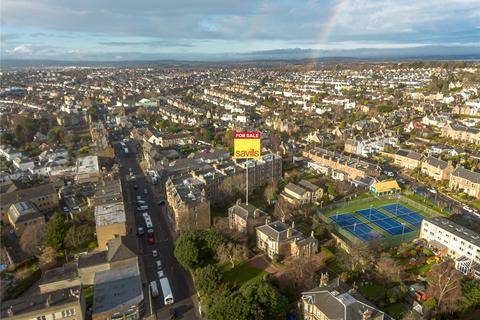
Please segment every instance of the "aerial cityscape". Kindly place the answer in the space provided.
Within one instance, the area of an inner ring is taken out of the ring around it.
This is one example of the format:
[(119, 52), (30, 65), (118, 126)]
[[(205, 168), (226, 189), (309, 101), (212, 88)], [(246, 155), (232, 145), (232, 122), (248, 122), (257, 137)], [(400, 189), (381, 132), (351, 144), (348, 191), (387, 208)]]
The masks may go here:
[(3, 0), (0, 15), (2, 19), (0, 59), (0, 207), (1, 221), (0, 271), (1, 318), (15, 320), (117, 320), (124, 319), (299, 320), (480, 319), (480, 3), (476, 1), (385, 1), (363, 0), (296, 1), (113, 1)]

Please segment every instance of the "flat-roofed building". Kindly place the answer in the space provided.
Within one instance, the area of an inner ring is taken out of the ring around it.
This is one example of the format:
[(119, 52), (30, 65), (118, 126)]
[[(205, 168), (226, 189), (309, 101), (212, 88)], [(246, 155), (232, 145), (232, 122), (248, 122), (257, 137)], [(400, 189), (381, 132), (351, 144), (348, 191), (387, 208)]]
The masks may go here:
[(81, 286), (68, 288), (52, 291), (37, 295), (29, 295), (18, 299), (12, 300), (2, 301), (1, 308), (1, 318), (15, 320), (51, 320), (55, 319), (76, 320), (81, 320), (85, 319), (86, 305), (83, 290)]
[(454, 258), (456, 262), (457, 269), (465, 274), (473, 274), (476, 278), (480, 278), (480, 235), (472, 230), (459, 225), (444, 217), (435, 217), (424, 219), (421, 226), (419, 238), (424, 239), (439, 252), (447, 254)]
[(123, 202), (119, 202), (115, 203), (111, 203), (102, 205), (95, 206), (96, 236), (97, 234), (98, 250), (106, 250), (106, 245), (108, 241), (118, 236), (124, 236), (127, 234), (126, 219), (125, 210)]
[(209, 228), (211, 224), (210, 202), (207, 198), (203, 187), (203, 183), (190, 175), (185, 175), (174, 178), (168, 178), (166, 185), (166, 191), (168, 204), (173, 213), (175, 224), (175, 228), (177, 231), (184, 230), (196, 230)]
[(138, 266), (128, 266), (130, 267), (119, 268), (112, 270), (107, 270), (96, 273), (94, 282), (93, 305), (92, 320), (107, 320), (120, 319), (131, 320), (142, 319), (145, 312), (145, 307), (142, 282)]
[(26, 227), (30, 225), (45, 225), (45, 217), (32, 202), (28, 201), (22, 201), (11, 205), (8, 211), (8, 218), (9, 222), (13, 227), (17, 236), (21, 236)]
[(75, 177), (75, 181), (80, 184), (82, 183), (93, 182), (93, 183), (98, 182), (100, 175), (100, 171), (99, 167), (98, 156), (85, 156), (87, 157), (78, 158), (76, 164)]

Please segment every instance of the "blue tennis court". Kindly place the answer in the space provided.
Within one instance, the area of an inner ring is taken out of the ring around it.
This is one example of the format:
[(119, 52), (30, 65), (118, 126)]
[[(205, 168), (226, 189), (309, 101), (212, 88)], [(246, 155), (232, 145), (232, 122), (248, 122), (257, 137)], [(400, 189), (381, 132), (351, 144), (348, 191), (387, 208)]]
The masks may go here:
[(368, 220), (368, 221), (373, 223), (389, 233), (393, 235), (398, 235), (408, 233), (413, 231), (412, 229), (402, 224), (393, 218), (390, 217), (385, 214), (374, 208), (369, 208), (371, 209), (366, 209), (357, 211), (355, 212)]
[(417, 227), (420, 227), (422, 220), (426, 218), (420, 214), (419, 214), (400, 204), (390, 204), (392, 205), (388, 205), (381, 207), (383, 209), (389, 213), (396, 216)]
[(343, 228), (362, 240), (367, 241), (374, 239), (383, 238), (383, 236), (374, 230), (369, 226), (360, 220), (349, 213), (333, 216), (329, 217)]

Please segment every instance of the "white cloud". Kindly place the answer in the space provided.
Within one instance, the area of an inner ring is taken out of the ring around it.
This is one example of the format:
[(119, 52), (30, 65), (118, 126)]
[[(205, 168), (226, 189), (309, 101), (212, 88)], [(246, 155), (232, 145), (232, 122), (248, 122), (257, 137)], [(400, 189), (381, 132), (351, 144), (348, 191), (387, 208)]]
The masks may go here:
[(33, 50), (31, 45), (29, 44), (25, 44), (27, 45), (21, 45), (17, 46), (11, 50), (10, 49), (10, 53), (13, 55), (24, 56), (29, 56), (33, 54)]

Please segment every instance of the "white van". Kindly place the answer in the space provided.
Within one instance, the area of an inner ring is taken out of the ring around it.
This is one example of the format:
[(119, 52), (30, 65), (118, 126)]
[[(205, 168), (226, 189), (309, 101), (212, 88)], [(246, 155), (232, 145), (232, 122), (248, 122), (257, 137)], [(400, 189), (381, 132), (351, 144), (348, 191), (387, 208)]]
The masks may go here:
[(159, 295), (159, 293), (156, 281), (152, 281), (150, 284), (150, 288), (152, 296), (153, 297), (158, 297)]

